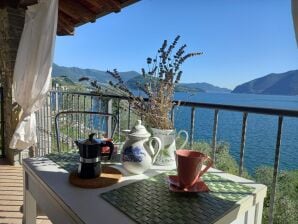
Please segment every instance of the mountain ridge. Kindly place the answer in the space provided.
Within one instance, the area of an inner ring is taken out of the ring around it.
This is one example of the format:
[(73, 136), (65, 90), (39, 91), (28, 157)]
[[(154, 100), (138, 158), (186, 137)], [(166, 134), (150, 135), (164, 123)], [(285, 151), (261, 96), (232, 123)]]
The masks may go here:
[(280, 95), (298, 95), (298, 70), (292, 70), (282, 73), (271, 73), (262, 77), (249, 81), (240, 85), (236, 86), (232, 92), (233, 93), (240, 93), (257, 94)]
[[(118, 81), (105, 71), (102, 71), (94, 69), (84, 69), (77, 67), (72, 67), (60, 66), (54, 63), (53, 65), (52, 74), (53, 77), (61, 77), (65, 76), (69, 78), (72, 82), (78, 82), (79, 79), (83, 77), (88, 77), (89, 79), (96, 80), (101, 83), (107, 84), (111, 81), (116, 83)], [(180, 83), (176, 86), (175, 90), (178, 92), (208, 92), (225, 93), (232, 91), (226, 88), (222, 88), (205, 82), (203, 83)], [(123, 80), (129, 87), (133, 89), (137, 89), (137, 82), (142, 82), (143, 76), (139, 73), (135, 71), (128, 71), (124, 72), (119, 72), (119, 74)]]

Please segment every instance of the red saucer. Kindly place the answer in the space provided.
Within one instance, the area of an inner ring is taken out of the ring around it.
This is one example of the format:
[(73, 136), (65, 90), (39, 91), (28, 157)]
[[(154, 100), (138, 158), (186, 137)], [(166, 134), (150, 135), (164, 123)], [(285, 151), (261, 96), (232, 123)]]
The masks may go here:
[(209, 190), (208, 186), (199, 178), (198, 179), (192, 186), (186, 188), (182, 188), (180, 187), (179, 178), (177, 175), (169, 175), (168, 178), (169, 187), (170, 191), (177, 192), (208, 192)]

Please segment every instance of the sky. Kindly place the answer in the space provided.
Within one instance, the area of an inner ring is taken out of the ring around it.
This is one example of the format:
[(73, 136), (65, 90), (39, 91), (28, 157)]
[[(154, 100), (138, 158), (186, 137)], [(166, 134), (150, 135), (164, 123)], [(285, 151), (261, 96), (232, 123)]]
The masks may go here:
[(183, 74), (180, 81), (189, 83), (200, 82), (207, 82), (222, 87), (233, 88), (238, 85), (271, 73), (278, 73), (298, 69), (298, 50), (295, 38), (291, 12), (291, 0), (211, 0), (188, 0), (184, 1), (172, 0), (143, 0), (122, 9), (120, 13), (112, 13), (99, 19), (94, 23), (89, 23), (77, 28), (74, 36), (57, 37), (54, 62), (62, 66), (72, 66), (84, 68), (91, 68), (105, 71), (116, 68), (120, 71), (136, 71), (140, 72), (142, 67), (147, 67), (146, 58), (155, 56), (164, 39), (172, 41), (177, 35), (181, 36), (178, 47), (183, 44), (187, 45), (186, 52), (198, 51), (204, 54), (200, 56), (191, 58), (182, 65)]

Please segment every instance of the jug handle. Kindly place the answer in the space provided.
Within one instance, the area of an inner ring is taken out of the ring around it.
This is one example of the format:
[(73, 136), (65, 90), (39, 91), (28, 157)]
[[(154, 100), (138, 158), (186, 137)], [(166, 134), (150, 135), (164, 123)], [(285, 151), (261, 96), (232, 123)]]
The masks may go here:
[[(155, 163), (155, 161), (161, 149), (161, 140), (157, 137), (152, 137), (149, 141), (149, 148), (151, 152), (151, 153), (153, 156), (152, 163)], [(158, 146), (157, 147), (156, 153), (154, 147), (152, 145), (153, 140), (156, 141)]]
[(177, 149), (183, 149), (186, 144), (187, 144), (189, 136), (187, 131), (183, 130), (180, 130), (177, 135), (176, 140), (179, 136), (180, 138), (180, 136), (182, 133), (185, 134), (185, 139), (181, 146), (178, 148), (177, 146)]

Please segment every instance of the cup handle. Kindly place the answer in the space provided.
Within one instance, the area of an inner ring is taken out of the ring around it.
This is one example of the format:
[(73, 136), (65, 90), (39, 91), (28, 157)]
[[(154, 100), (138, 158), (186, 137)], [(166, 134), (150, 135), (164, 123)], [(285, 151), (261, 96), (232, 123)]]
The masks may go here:
[(183, 130), (180, 130), (177, 135), (176, 140), (183, 132), (185, 135), (185, 140), (181, 146), (180, 145), (179, 149), (183, 149), (186, 144), (187, 144), (189, 136), (187, 131)]
[(208, 162), (207, 166), (202, 170), (198, 176), (198, 179), (200, 177), (205, 173), (206, 173), (208, 169), (212, 166), (213, 166), (213, 160), (208, 156), (207, 155), (206, 159)]

